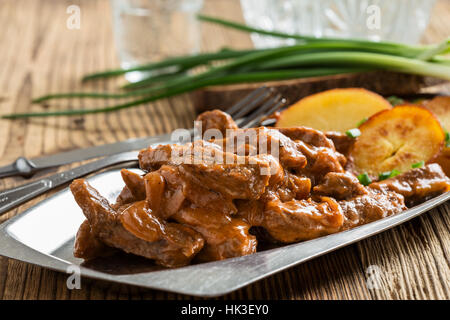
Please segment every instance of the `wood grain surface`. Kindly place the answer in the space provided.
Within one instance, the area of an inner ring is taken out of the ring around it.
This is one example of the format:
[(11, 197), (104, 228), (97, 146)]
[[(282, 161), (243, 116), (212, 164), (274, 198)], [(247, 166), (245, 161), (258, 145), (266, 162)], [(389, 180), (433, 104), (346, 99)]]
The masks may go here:
[[(223, 297), (227, 299), (450, 299), (450, 271), (449, 267), (450, 249), (450, 205), (448, 203), (403, 225), (335, 252), (280, 273)], [(98, 81), (82, 85), (79, 78), (86, 73), (118, 66), (111, 25), (109, 0), (73, 0), (67, 1), (39, 0), (1, 0), (0, 5), (0, 62), (0, 113), (42, 110), (42, 106), (30, 104), (30, 99), (46, 93), (74, 90), (105, 90), (115, 88), (121, 81)], [(152, 135), (170, 131), (180, 127), (190, 127), (195, 115), (195, 109), (190, 96), (186, 95), (115, 113), (91, 115), (84, 117), (66, 117), (12, 121), (0, 120), (0, 165), (8, 163), (23, 155), (31, 157), (122, 140), (127, 138)], [(67, 275), (24, 263), (0, 257), (0, 299), (187, 299), (192, 297), (86, 279), (82, 279), (82, 290), (69, 290), (66, 286)], [(229, 44), (237, 48), (247, 48), (252, 45), (248, 35), (209, 25), (202, 28), (203, 50), (213, 50)], [(431, 22), (422, 40), (426, 43), (440, 41), (450, 35), (450, 1), (440, 0), (434, 9)], [(234, 0), (205, 0), (204, 12), (242, 21), (239, 2)], [(81, 29), (69, 30), (66, 26), (67, 14), (66, 9), (71, 3), (81, 7)], [(82, 101), (75, 99), (50, 104), (51, 108), (79, 108), (83, 106), (99, 107), (111, 101)], [(0, 217), (0, 222), (5, 221), (45, 198), (49, 193)], [(25, 181), (21, 178), (0, 179), (0, 190), (18, 185)], [(381, 285), (378, 289), (371, 286), (371, 273), (374, 269), (380, 272)], [(56, 171), (50, 170), (38, 176)], [(66, 170), (67, 166), (57, 170)]]

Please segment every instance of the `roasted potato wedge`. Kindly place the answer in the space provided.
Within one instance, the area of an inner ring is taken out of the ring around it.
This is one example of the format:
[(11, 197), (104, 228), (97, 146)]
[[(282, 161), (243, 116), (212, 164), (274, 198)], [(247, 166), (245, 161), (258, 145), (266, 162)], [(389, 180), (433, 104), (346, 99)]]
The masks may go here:
[(356, 127), (363, 120), (382, 110), (391, 109), (391, 104), (384, 98), (377, 94), (362, 88), (344, 88), (342, 89), (332, 89), (303, 98), (293, 105), (281, 112), (276, 125), (278, 127), (306, 126), (323, 131), (334, 131), (343, 132)]
[(414, 105), (402, 105), (389, 110), (385, 110), (378, 113), (369, 118), (366, 122), (359, 127), (361, 134), (357, 139), (349, 154), (352, 160), (353, 169), (357, 174), (366, 173), (372, 178), (377, 178), (380, 173), (395, 170), (402, 172), (408, 171), (414, 164), (422, 161), (429, 162), (435, 158), (439, 153), (443, 146), (445, 138), (445, 133), (436, 117), (427, 109)]
[[(434, 98), (425, 104), (425, 107), (434, 113), (439, 120), (442, 126), (445, 131), (450, 132), (450, 96), (439, 96)], [(450, 177), (450, 147), (444, 147), (436, 159), (435, 162), (441, 165), (446, 175)]]

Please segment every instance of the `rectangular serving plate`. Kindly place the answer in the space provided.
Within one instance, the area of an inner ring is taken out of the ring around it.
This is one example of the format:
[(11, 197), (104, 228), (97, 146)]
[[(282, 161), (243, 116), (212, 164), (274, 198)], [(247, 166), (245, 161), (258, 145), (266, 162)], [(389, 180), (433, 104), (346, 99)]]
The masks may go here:
[[(0, 225), (0, 255), (69, 274), (72, 265), (79, 266), (81, 276), (150, 288), (203, 297), (213, 297), (226, 294), (283, 270), (381, 232), (407, 221), (445, 202), (450, 199), (450, 191), (400, 214), (346, 231), (312, 240), (263, 251), (250, 255), (221, 261), (192, 265), (175, 269), (164, 269), (156, 267), (148, 260), (128, 255), (124, 255), (116, 260), (108, 260), (103, 267), (99, 264), (83, 264), (83, 260), (73, 257), (72, 253), (75, 236), (79, 226), (85, 218), (72, 196), (68, 188), (65, 189), (24, 212)], [(115, 200), (123, 185), (119, 169), (113, 169), (88, 178), (89, 183), (99, 190), (110, 201)]]

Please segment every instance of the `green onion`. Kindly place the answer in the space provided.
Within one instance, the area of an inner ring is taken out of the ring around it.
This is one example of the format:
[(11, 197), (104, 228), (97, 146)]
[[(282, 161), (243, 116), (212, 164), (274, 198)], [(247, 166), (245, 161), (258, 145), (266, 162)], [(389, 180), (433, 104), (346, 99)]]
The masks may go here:
[[(62, 110), (39, 112), (31, 112), (5, 115), (1, 117), (12, 119), (19, 118), (86, 114), (115, 111), (166, 98), (211, 86), (239, 83), (250, 83), (358, 72), (364, 72), (376, 70), (387, 70), (435, 77), (450, 80), (450, 59), (444, 55), (450, 52), (450, 38), (438, 44), (423, 46), (413, 46), (397, 43), (353, 39), (321, 38), (264, 30), (217, 18), (201, 15), (197, 17), (203, 21), (246, 32), (254, 32), (264, 35), (294, 39), (299, 43), (295, 45), (276, 48), (262, 49), (232, 50), (227, 48), (216, 52), (203, 53), (192, 56), (179, 56), (130, 68), (109, 70), (87, 75), (81, 80), (103, 79), (123, 75), (133, 71), (151, 72), (155, 71), (156, 75), (152, 75), (136, 83), (131, 83), (121, 87), (127, 91), (107, 92), (74, 92), (50, 94), (34, 99), (33, 103), (41, 103), (48, 100), (67, 98), (81, 98), (108, 99), (131, 98), (128, 102), (94, 109)], [(360, 135), (359, 129), (352, 129), (346, 134), (354, 138)], [(446, 145), (450, 147), (450, 140), (447, 133)], [(358, 125), (364, 123), (363, 119)]]
[(361, 133), (359, 129), (358, 128), (354, 128), (354, 129), (347, 130), (345, 133), (348, 137), (355, 138), (356, 138), (361, 135)]
[[(250, 82), (259, 82), (277, 80), (282, 80), (315, 76), (322, 75), (328, 75), (360, 72), (368, 69), (360, 68), (351, 68), (340, 67), (336, 68), (308, 68), (285, 70), (275, 71), (277, 70), (251, 72), (222, 75), (205, 79), (209, 81), (198, 82), (202, 87), (218, 85), (231, 84)], [(137, 90), (121, 93), (110, 93), (78, 92), (55, 94), (39, 97), (31, 101), (37, 103), (52, 99), (67, 98), (123, 98), (137, 96), (146, 96), (170, 89), (176, 86), (193, 83), (194, 78), (193, 76), (178, 77), (174, 82), (169, 81), (162, 85), (153, 87), (146, 89)]]
[(390, 178), (394, 177), (400, 174), (401, 172), (398, 170), (395, 169), (391, 171), (391, 173)]
[(381, 181), (390, 178), (394, 177), (401, 173), (401, 172), (395, 169), (391, 171), (387, 171), (379, 174), (379, 181)]
[(448, 149), (450, 146), (450, 134), (447, 130), (445, 133), (445, 144)]
[(137, 88), (139, 88), (151, 86), (158, 83), (162, 83), (171, 80), (175, 79), (185, 74), (186, 70), (183, 69), (172, 73), (166, 73), (150, 76), (138, 81), (124, 85), (121, 87), (122, 89), (133, 90)]
[(169, 58), (158, 62), (146, 64), (124, 69), (119, 69), (109, 70), (102, 72), (90, 74), (83, 77), (82, 80), (85, 81), (101, 78), (113, 77), (136, 71), (148, 71), (161, 69), (171, 67), (186, 67), (190, 68), (194, 66), (205, 64), (211, 61), (228, 59), (243, 56), (249, 53), (261, 51), (265, 51), (265, 49), (258, 50), (222, 50), (212, 53), (204, 53), (191, 56), (184, 56)]
[(403, 99), (396, 96), (391, 96), (386, 99), (391, 103), (391, 105), (395, 107), (397, 105), (403, 104), (405, 101)]
[(387, 172), (380, 173), (378, 179), (380, 181), (384, 180), (389, 178), (391, 174), (391, 171), (387, 171)]
[(199, 14), (197, 17), (199, 20), (216, 24), (241, 31), (254, 33), (281, 38), (294, 39), (305, 42), (338, 41), (342, 43), (351, 43), (355, 45), (359, 45), (360, 48), (373, 49), (385, 53), (402, 55), (408, 57), (414, 57), (422, 54), (423, 55), (430, 50), (435, 49), (435, 46), (422, 47), (412, 46), (397, 43), (385, 42), (375, 42), (366, 40), (354, 39), (325, 38), (323, 37), (319, 38), (310, 36), (283, 33), (278, 31), (270, 31), (261, 29), (214, 17)]
[(363, 173), (357, 176), (357, 177), (359, 181), (362, 185), (367, 186), (372, 183), (372, 181), (367, 173)]
[(442, 53), (446, 53), (450, 48), (450, 38), (448, 39), (447, 39), (441, 43), (434, 46), (423, 52), (417, 56), (417, 59), (425, 60), (429, 60), (435, 56), (440, 54)]
[(336, 52), (327, 52), (307, 53), (300, 55), (293, 55), (281, 57), (276, 57), (259, 65), (261, 69), (272, 69), (292, 67), (311, 66), (347, 65), (371, 67), (381, 69), (406, 73), (430, 76), (441, 78), (446, 80), (450, 80), (450, 66), (439, 65), (429, 62), (397, 56), (376, 53), (344, 51)]
[(366, 117), (364, 118), (360, 121), (358, 122), (356, 126), (358, 127), (365, 123), (366, 121), (367, 123), (368, 118)]
[[(69, 110), (29, 113), (19, 113), (4, 115), (1, 118), (10, 119), (14, 119), (34, 117), (59, 116), (70, 116), (117, 111), (145, 103), (147, 103), (170, 97), (197, 89), (212, 85), (242, 83), (247, 82), (249, 78), (253, 82), (261, 82), (284, 79), (289, 79), (305, 77), (309, 77), (313, 74), (320, 74), (324, 75), (335, 74), (339, 74), (347, 72), (354, 72), (359, 69), (341, 69), (319, 68), (316, 69), (282, 70), (278, 71), (256, 72), (250, 73), (229, 75), (212, 79), (205, 79), (201, 81), (179, 85), (156, 94), (142, 97), (142, 99), (131, 101), (127, 103), (94, 109), (73, 109)], [(73, 93), (71, 97), (76, 97), (79, 93)]]
[(425, 163), (422, 159), (422, 161), (412, 164), (412, 166), (410, 167), (415, 168), (419, 168), (424, 166)]

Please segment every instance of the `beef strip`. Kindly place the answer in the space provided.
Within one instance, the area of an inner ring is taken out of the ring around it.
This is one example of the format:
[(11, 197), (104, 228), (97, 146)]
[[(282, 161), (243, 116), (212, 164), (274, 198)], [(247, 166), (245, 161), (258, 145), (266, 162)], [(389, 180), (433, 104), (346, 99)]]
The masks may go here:
[(306, 199), (310, 197), (311, 186), (311, 182), (309, 178), (297, 175), (288, 171), (284, 171), (283, 174), (282, 180), (277, 182), (278, 183), (269, 184), (264, 194), (261, 196), (260, 201), (264, 202), (275, 199), (279, 199), (284, 202), (296, 199), (297, 200), (301, 200)]
[[(184, 199), (188, 200), (196, 206), (221, 212), (225, 214), (235, 214), (237, 210), (231, 199), (225, 197), (220, 193), (209, 189), (197, 183), (183, 175), (177, 167), (164, 165), (158, 170), (165, 180), (170, 193), (171, 188), (173, 190), (181, 189), (181, 193)], [(172, 197), (166, 195), (162, 200), (166, 203), (164, 211), (166, 212), (165, 216), (169, 217), (178, 211), (181, 207), (181, 201), (178, 200), (174, 201)], [(167, 209), (169, 205), (173, 207), (173, 203), (177, 203), (177, 209), (171, 210)], [(163, 199), (168, 199), (167, 202)], [(175, 191), (174, 194), (178, 194)]]
[[(238, 201), (238, 215), (252, 226), (263, 227), (274, 241), (288, 243), (311, 239), (321, 236), (338, 232), (380, 219), (385, 217), (399, 213), (406, 209), (403, 196), (392, 191), (382, 191), (356, 186), (352, 182), (351, 187), (347, 186), (339, 190), (338, 194), (347, 200), (338, 201), (330, 197), (319, 196), (313, 193), (313, 197), (305, 200), (292, 199), (284, 202), (274, 193), (266, 193), (264, 200), (254, 201)], [(332, 181), (336, 177), (340, 178), (334, 182), (343, 178), (341, 174), (329, 173), (330, 177), (328, 181)], [(319, 187), (326, 192), (325, 185)], [(345, 181), (349, 177), (343, 176)]]
[(388, 216), (397, 214), (407, 209), (405, 205), (403, 196), (397, 193), (389, 191), (382, 191), (366, 188), (367, 193), (362, 195), (358, 195), (350, 199), (339, 201), (339, 205), (342, 209), (345, 219), (340, 231), (345, 230), (364, 224), (378, 220)]
[(326, 137), (332, 141), (337, 151), (345, 156), (347, 156), (348, 155), (351, 148), (357, 139), (350, 137), (343, 133), (339, 132), (329, 131), (331, 132), (326, 132)]
[(92, 231), (88, 220), (85, 220), (80, 226), (78, 231), (76, 235), (74, 246), (74, 256), (81, 259), (90, 260), (99, 257), (106, 256), (113, 253), (114, 249), (105, 245), (105, 244), (96, 238)]
[[(321, 183), (323, 177), (329, 172), (344, 172), (344, 167), (346, 164), (346, 158), (341, 153), (337, 152), (333, 143), (325, 134), (317, 130), (305, 127), (294, 127), (290, 128), (277, 128), (278, 131), (285, 136), (293, 140), (296, 150), (305, 156), (307, 161), (306, 166), (294, 168), (299, 175), (308, 177), (310, 179), (313, 186)], [(284, 168), (286, 166), (282, 163)]]
[[(286, 136), (278, 130), (266, 128), (265, 126), (257, 128), (241, 129), (233, 131), (233, 135), (240, 137), (247, 136), (251, 137), (250, 139), (257, 147), (257, 154), (269, 154), (278, 159), (283, 168), (304, 168), (307, 163), (307, 159), (300, 149), (298, 143), (297, 143)], [(231, 137), (227, 137), (227, 147), (229, 142)]]
[(334, 150), (335, 147), (333, 143), (325, 134), (318, 130), (312, 129), (313, 128), (298, 126), (300, 127), (279, 128), (275, 128), (283, 134), (291, 139), (291, 140), (296, 141), (300, 140), (307, 144), (317, 147), (322, 147), (329, 148)]
[(298, 140), (298, 144), (300, 145), (300, 149), (306, 156), (308, 161), (306, 167), (300, 169), (296, 169), (296, 171), (299, 175), (303, 175), (307, 177), (311, 180), (313, 186), (320, 184), (327, 173), (332, 172), (338, 172), (342, 173), (344, 170), (341, 158), (342, 155), (338, 153), (331, 148), (321, 147), (317, 147), (306, 144)]
[(115, 208), (129, 203), (142, 200), (146, 198), (144, 178), (138, 174), (126, 169), (121, 169), (121, 175), (125, 185), (121, 192), (116, 200)]
[[(153, 216), (150, 209), (144, 211), (145, 201), (137, 202), (130, 206), (126, 215), (129, 220), (121, 221), (122, 214), (114, 210), (105, 198), (99, 195), (97, 191), (81, 178), (73, 181), (70, 187), (75, 199), (88, 220), (92, 232), (97, 239), (109, 246), (121, 249), (126, 252), (131, 253), (155, 260), (158, 264), (169, 267), (173, 267), (186, 265), (204, 245), (204, 238), (194, 230), (180, 224), (166, 223)], [(140, 232), (141, 228), (145, 228), (145, 232)], [(148, 241), (141, 238), (150, 239), (155, 241)], [(123, 224), (127, 225), (126, 229)]]
[(220, 131), (225, 138), (226, 134), (226, 130), (229, 129), (233, 130), (239, 128), (231, 117), (231, 116), (221, 110), (215, 109), (216, 110), (208, 111), (204, 112), (197, 117), (196, 121), (200, 121), (202, 125), (202, 134), (207, 130), (212, 129), (216, 129)]
[(450, 190), (450, 179), (446, 176), (441, 167), (437, 164), (433, 163), (420, 168), (410, 170), (395, 177), (370, 184), (370, 188), (387, 191), (385, 190), (393, 191), (404, 196), (407, 206), (411, 207), (427, 200), (440, 194)]
[(196, 147), (195, 143), (183, 146), (175, 145), (166, 145), (155, 147), (151, 147), (140, 152), (139, 157), (140, 166), (145, 170), (154, 170), (165, 164), (177, 166), (181, 174), (195, 183), (208, 189), (222, 194), (225, 198), (232, 199), (254, 199), (259, 197), (264, 191), (270, 177), (270, 165), (267, 161), (254, 157), (244, 157), (222, 151), (215, 147), (200, 145)]
[(354, 175), (349, 172), (328, 172), (325, 176), (321, 184), (314, 187), (313, 189), (314, 193), (320, 195), (329, 196), (339, 200), (347, 199), (355, 196), (367, 194), (367, 192), (363, 185), (361, 185), (358, 179)]
[(342, 210), (338, 204), (334, 199), (327, 197), (322, 197), (320, 202), (313, 201), (312, 199), (302, 200), (294, 200), (282, 202), (278, 199), (270, 200), (264, 203), (260, 201), (243, 202), (239, 204), (239, 215), (252, 226), (256, 226), (263, 227), (273, 239), (279, 242), (288, 243), (312, 239), (321, 236), (339, 231), (343, 224), (344, 218)]
[(228, 132), (227, 138), (221, 139), (215, 139), (210, 142), (213, 143), (223, 150), (242, 156), (247, 155), (253, 156), (267, 154), (271, 155), (278, 159), (284, 168), (303, 168), (306, 164), (306, 157), (299, 151), (296, 143), (283, 134), (278, 130), (262, 127), (257, 128), (239, 129)]
[(187, 206), (176, 213), (173, 218), (178, 222), (188, 225), (198, 232), (204, 237), (206, 242), (204, 247), (199, 253), (195, 259), (199, 261), (211, 261), (242, 256), (256, 252), (256, 248), (257, 242), (255, 237), (248, 232), (250, 227), (243, 219), (229, 216), (217, 211), (204, 208), (198, 208), (191, 206)]

